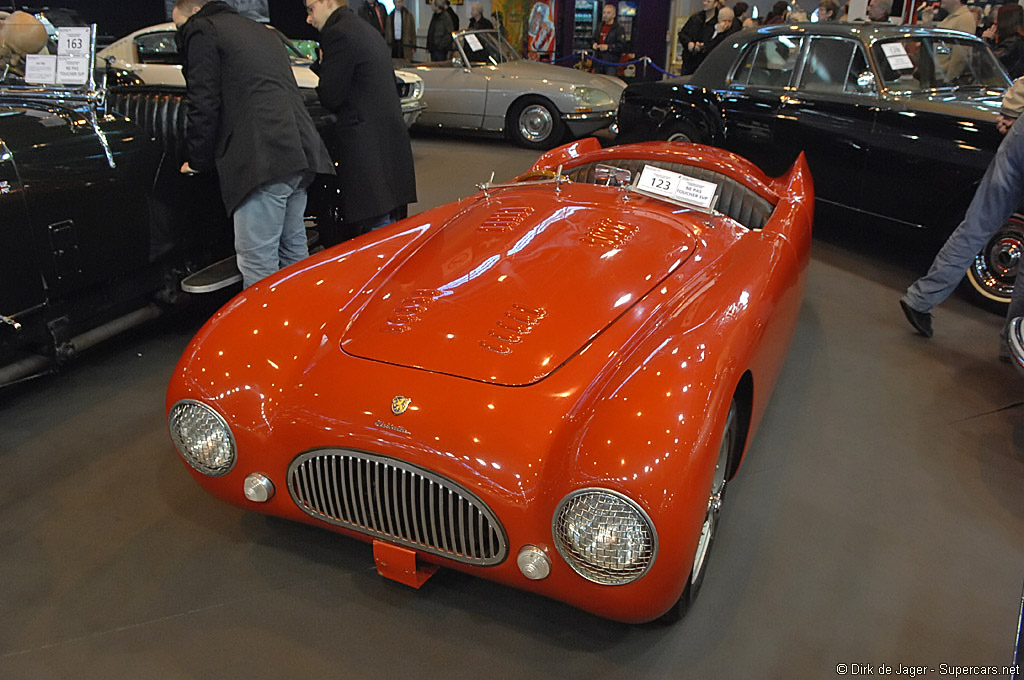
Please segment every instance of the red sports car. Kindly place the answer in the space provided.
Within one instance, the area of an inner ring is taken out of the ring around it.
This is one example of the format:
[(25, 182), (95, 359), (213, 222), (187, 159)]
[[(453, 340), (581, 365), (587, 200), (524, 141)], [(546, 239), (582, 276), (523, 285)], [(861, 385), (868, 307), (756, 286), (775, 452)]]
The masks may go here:
[(802, 156), (785, 175), (773, 180), (735, 154), (708, 147), (657, 142), (602, 149), (590, 138), (548, 152), (525, 175), (322, 252), (245, 290), (208, 321), (183, 355), (167, 392), (168, 425), (175, 446), (197, 482), (216, 497), (245, 508), (312, 524), (372, 543), (379, 573), (417, 587), (440, 565), (545, 595), (607, 618), (637, 623), (683, 613), (701, 584), (727, 479), (734, 474), (761, 418), (784, 360), (801, 304), (811, 237), (813, 188)]

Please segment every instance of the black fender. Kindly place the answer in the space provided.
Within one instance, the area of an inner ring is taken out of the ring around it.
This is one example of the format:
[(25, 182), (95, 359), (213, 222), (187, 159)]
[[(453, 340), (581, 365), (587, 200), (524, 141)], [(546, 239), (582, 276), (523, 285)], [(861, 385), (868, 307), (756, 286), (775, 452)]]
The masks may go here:
[(627, 142), (665, 139), (676, 124), (683, 123), (691, 125), (701, 137), (698, 142), (721, 147), (725, 140), (726, 119), (718, 94), (713, 90), (689, 84), (675, 84), (670, 81), (664, 81), (648, 88), (632, 86), (626, 90), (620, 104), (619, 115), (620, 138)]

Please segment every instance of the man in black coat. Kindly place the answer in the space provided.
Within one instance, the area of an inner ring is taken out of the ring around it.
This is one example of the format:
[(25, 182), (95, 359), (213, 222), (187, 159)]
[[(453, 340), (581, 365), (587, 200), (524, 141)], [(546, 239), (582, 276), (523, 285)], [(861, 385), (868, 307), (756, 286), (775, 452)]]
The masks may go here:
[(707, 47), (715, 33), (718, 11), (724, 4), (723, 0), (702, 0), (702, 10), (692, 14), (678, 34), (679, 43), (682, 49), (682, 62), (681, 75), (692, 74), (707, 55)]
[(427, 49), (430, 54), (431, 61), (444, 61), (448, 59), (448, 55), (454, 48), (454, 42), (451, 34), (455, 31), (451, 16), (445, 9), (444, 0), (432, 0), (433, 11), (427, 33)]
[(320, 78), (317, 89), (322, 105), (337, 116), (335, 158), (338, 170), (344, 220), (350, 228), (363, 233), (390, 223), (392, 212), (416, 201), (415, 179), (412, 152), (407, 129), (403, 119), (389, 49), (378, 34), (339, 0), (305, 0), (308, 14), (307, 21), (321, 32), (321, 59), (313, 68)]
[(300, 95), (283, 42), (268, 28), (242, 16), (225, 3), (217, 0), (177, 0), (172, 15), (179, 31), (188, 95), (188, 159), (180, 170), (187, 174), (217, 171), (225, 209), (233, 216), (236, 254), (245, 287), (285, 266), (308, 256), (303, 216), (306, 204), (306, 188), (317, 173), (334, 174), (330, 158)]
[(483, 15), (482, 5), (480, 3), (476, 3), (471, 6), (471, 16), (466, 30), (489, 30), (494, 28), (492, 22)]
[(367, 0), (358, 8), (358, 14), (362, 18), (384, 38), (388, 15), (386, 8), (376, 0)]
[(453, 27), (453, 31), (458, 31), (460, 24), (460, 20), (457, 14), (451, 7), (450, 0), (443, 0), (445, 11), (451, 19)]
[(625, 49), (625, 35), (621, 25), (616, 21), (617, 11), (616, 5), (610, 3), (603, 6), (602, 13), (602, 23), (595, 31), (593, 38), (592, 47), (597, 59), (608, 63), (602, 64), (595, 64), (595, 72), (615, 76), (618, 72), (618, 64)]

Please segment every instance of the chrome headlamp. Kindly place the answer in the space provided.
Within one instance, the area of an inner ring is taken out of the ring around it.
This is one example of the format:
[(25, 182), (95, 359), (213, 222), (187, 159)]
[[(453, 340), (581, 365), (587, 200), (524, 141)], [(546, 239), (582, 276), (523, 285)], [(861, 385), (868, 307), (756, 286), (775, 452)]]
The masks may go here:
[(577, 110), (587, 110), (613, 108), (615, 107), (615, 101), (606, 93), (600, 89), (577, 85), (573, 85), (572, 90), (575, 106)]
[(580, 575), (593, 582), (606, 585), (622, 585), (636, 580), (647, 572), (654, 560), (657, 549), (657, 537), (652, 521), (638, 504), (620, 493), (604, 489), (589, 488), (576, 491), (565, 497), (556, 509), (553, 520), (553, 537), (556, 548), (566, 562)]
[(201, 473), (210, 476), (221, 476), (229, 472), (235, 462), (236, 450), (234, 439), (227, 422), (215, 411), (205, 404), (192, 400), (181, 400), (172, 407), (168, 416), (168, 425), (171, 437), (180, 455), (195, 469)]

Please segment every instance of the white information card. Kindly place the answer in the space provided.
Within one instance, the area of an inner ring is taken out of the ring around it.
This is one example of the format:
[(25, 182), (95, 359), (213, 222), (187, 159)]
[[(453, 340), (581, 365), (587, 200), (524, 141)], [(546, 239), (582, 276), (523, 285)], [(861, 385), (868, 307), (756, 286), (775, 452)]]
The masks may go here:
[(58, 55), (61, 57), (89, 57), (91, 46), (91, 27), (62, 27), (59, 29), (58, 46)]
[(713, 210), (718, 188), (717, 184), (689, 177), (676, 172), (647, 165), (643, 169), (634, 187), (637, 191), (665, 198), (674, 202), (682, 203), (707, 212)]
[(914, 65), (903, 44), (899, 42), (889, 42), (887, 43), (881, 43), (881, 48), (887, 59), (889, 66), (894, 70), (900, 70), (913, 69)]
[(465, 41), (471, 51), (476, 52), (482, 51), (483, 47), (478, 37), (474, 34), (470, 33), (465, 35)]
[(56, 84), (57, 62), (57, 57), (53, 55), (36, 55), (33, 54), (25, 56), (25, 82), (32, 84)]

